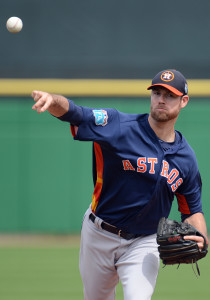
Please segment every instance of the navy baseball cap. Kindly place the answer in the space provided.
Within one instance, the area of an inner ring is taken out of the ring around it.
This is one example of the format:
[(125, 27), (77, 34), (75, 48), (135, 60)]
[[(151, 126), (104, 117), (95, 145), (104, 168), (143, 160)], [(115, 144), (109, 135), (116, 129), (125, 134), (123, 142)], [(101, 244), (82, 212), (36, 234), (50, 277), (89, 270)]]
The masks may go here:
[(153, 78), (152, 83), (147, 89), (148, 90), (149, 90), (156, 86), (162, 86), (169, 90), (178, 96), (188, 95), (188, 87), (187, 82), (184, 76), (178, 71), (173, 69), (168, 69), (170, 70), (164, 70), (160, 72)]

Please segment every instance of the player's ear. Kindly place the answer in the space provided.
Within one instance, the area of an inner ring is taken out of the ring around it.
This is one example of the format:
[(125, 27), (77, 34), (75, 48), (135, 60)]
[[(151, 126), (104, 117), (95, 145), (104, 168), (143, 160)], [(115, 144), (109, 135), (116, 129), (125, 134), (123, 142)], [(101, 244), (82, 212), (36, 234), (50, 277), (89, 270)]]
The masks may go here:
[(183, 97), (182, 95), (181, 102), (181, 108), (183, 108), (187, 105), (189, 100), (189, 96), (188, 95), (184, 95)]

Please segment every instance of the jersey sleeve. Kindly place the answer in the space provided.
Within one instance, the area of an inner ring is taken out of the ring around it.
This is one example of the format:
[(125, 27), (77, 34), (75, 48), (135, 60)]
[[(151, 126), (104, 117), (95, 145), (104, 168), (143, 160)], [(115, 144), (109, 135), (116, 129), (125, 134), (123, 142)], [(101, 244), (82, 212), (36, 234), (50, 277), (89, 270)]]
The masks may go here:
[(197, 163), (195, 163), (191, 169), (187, 177), (184, 182), (176, 192), (176, 196), (178, 203), (179, 210), (181, 214), (182, 221), (191, 215), (200, 212), (202, 213), (202, 205), (201, 198), (202, 186), (202, 182), (199, 170), (198, 171)]
[(77, 105), (71, 100), (67, 99), (69, 103), (69, 109), (67, 113), (60, 117), (56, 117), (62, 121), (68, 122), (72, 125), (75, 126), (79, 126), (81, 123), (83, 118), (83, 114), (82, 107)]
[(92, 141), (109, 143), (113, 143), (117, 138), (119, 134), (120, 128), (119, 115), (117, 110), (109, 108), (107, 109), (97, 109), (85, 107), (82, 107), (83, 117), (82, 121), (79, 126), (76, 136), (74, 138), (75, 140), (86, 141)]

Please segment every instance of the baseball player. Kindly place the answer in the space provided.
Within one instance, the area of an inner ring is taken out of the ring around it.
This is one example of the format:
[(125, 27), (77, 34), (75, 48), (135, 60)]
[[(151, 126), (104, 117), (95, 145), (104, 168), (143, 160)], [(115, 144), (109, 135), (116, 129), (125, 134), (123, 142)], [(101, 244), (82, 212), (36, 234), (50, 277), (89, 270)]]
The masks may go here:
[[(206, 222), (203, 215), (201, 201), (201, 180), (195, 155), (193, 151), (182, 134), (174, 129), (175, 123), (181, 110), (187, 105), (189, 100), (187, 82), (183, 75), (175, 70), (165, 70), (160, 72), (153, 78), (152, 83), (148, 88), (151, 92), (151, 108), (149, 114), (126, 114), (111, 108), (91, 108), (78, 106), (72, 101), (62, 96), (39, 91), (33, 91), (32, 96), (36, 103), (32, 106), (39, 114), (46, 110), (56, 117), (71, 124), (71, 131), (75, 140), (93, 141), (93, 172), (94, 188), (92, 202), (85, 214), (82, 227), (80, 257), (80, 271), (84, 287), (84, 300), (115, 300), (115, 290), (117, 283), (121, 280), (125, 300), (150, 300), (155, 287), (159, 266), (159, 257), (156, 240), (157, 227), (159, 219), (169, 215), (174, 197), (177, 198), (182, 220), (196, 227), (207, 238)], [(186, 238), (195, 240), (201, 250), (204, 244), (203, 238), (198, 236), (187, 236)]]

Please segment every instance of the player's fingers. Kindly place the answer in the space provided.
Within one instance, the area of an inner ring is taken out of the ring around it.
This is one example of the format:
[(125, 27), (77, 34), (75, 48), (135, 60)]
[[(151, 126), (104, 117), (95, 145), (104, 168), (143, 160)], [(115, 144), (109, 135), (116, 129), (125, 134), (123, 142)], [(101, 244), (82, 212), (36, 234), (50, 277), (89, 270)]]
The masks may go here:
[(184, 239), (187, 240), (193, 240), (198, 242), (203, 241), (203, 237), (199, 236), (189, 235), (184, 236)]
[(38, 91), (34, 91), (32, 94), (37, 102), (33, 105), (32, 109), (35, 110), (39, 113), (46, 111), (51, 105), (53, 101), (53, 98), (51, 94), (44, 92)]
[(33, 110), (41, 109), (44, 105), (46, 101), (44, 100), (46, 99), (41, 98), (38, 100), (37, 101), (32, 107)]
[(49, 107), (51, 103), (50, 102), (50, 101), (46, 102), (45, 102), (43, 106), (40, 108), (40, 112), (45, 112)]
[(188, 235), (190, 236), (185, 236), (184, 239), (187, 240), (192, 240), (196, 242), (197, 242), (199, 249), (202, 250), (204, 246), (204, 241), (203, 237), (199, 236), (192, 236)]
[(32, 96), (34, 100), (34, 101), (38, 101), (45, 93), (41, 91), (36, 91), (36, 90), (32, 92)]

